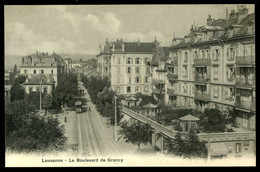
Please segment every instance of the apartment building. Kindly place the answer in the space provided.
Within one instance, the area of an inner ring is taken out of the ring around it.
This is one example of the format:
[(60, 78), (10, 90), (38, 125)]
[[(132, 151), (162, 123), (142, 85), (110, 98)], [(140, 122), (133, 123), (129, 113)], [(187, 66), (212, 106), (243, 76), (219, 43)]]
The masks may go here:
[(254, 130), (255, 128), (255, 14), (248, 14), (248, 9), (241, 5), (236, 13), (233, 9), (228, 18), (215, 20), (209, 16), (206, 25), (198, 27), (192, 26), (189, 34), (182, 38), (173, 38), (173, 46), (169, 47), (170, 56), (176, 56), (178, 63), (178, 77), (177, 86), (179, 90), (177, 93), (177, 107), (192, 107), (202, 111), (206, 108), (217, 108), (223, 111), (229, 109), (234, 109), (236, 113), (236, 123), (239, 127)]
[(122, 95), (131, 95), (139, 93), (144, 94), (151, 94), (150, 85), (150, 69), (147, 63), (151, 61), (153, 54), (153, 50), (158, 43), (156, 40), (153, 42), (140, 42), (139, 40), (136, 42), (124, 42), (123, 40), (119, 40), (112, 43), (111, 56), (111, 88), (119, 94)]
[(45, 92), (50, 93), (51, 93), (52, 89), (57, 86), (58, 83), (59, 85), (59, 80), (61, 75), (66, 73), (66, 64), (63, 60), (58, 54), (54, 53), (50, 55), (47, 53), (38, 53), (36, 50), (36, 54), (29, 55), (24, 57), (22, 57), (22, 64), (20, 67), (20, 73), (21, 75), (25, 75), (27, 78), (26, 82), (23, 85), (27, 94), (28, 94), (32, 91), (36, 91), (40, 89)]

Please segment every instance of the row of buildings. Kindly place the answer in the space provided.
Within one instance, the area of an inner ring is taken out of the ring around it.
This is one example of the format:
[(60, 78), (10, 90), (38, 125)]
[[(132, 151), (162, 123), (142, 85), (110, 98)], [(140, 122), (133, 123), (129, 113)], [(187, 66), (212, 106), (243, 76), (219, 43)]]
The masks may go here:
[(98, 70), (103, 77), (108, 77), (111, 81), (111, 88), (120, 95), (131, 96), (138, 93), (152, 95), (157, 99), (173, 107), (182, 107), (193, 108), (202, 111), (206, 108), (217, 108), (222, 111), (232, 109), (236, 111), (236, 126), (250, 130), (255, 130), (255, 13), (248, 14), (248, 9), (241, 5), (235, 13), (234, 9), (225, 19), (214, 19), (209, 15), (204, 26), (191, 26), (189, 33), (183, 37), (173, 37), (171, 47), (162, 47), (156, 39), (153, 42), (145, 43), (139, 41), (135, 42), (125, 42), (121, 39), (113, 42), (106, 41), (98, 56)]

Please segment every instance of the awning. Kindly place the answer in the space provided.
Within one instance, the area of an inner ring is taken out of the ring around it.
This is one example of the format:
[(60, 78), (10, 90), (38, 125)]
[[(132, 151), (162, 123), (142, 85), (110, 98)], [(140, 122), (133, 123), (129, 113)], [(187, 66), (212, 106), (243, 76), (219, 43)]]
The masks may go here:
[(224, 143), (210, 143), (210, 155), (212, 156), (216, 156), (227, 155), (229, 151), (228, 150), (228, 149)]
[(252, 111), (244, 109), (240, 108), (235, 108), (235, 110), (238, 110), (250, 113)]

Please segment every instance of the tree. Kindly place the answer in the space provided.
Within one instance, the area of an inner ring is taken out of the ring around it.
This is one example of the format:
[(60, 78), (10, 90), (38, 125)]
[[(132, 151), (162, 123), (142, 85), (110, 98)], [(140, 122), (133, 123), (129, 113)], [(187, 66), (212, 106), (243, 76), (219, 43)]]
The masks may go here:
[(138, 150), (140, 149), (140, 145), (141, 143), (146, 144), (149, 142), (151, 142), (151, 135), (152, 133), (150, 125), (146, 124), (142, 124), (139, 122), (137, 123), (132, 124), (134, 125), (128, 126), (127, 127), (127, 123), (123, 123), (122, 125), (122, 129), (124, 130), (121, 131), (124, 136), (123, 138), (128, 144), (129, 142), (135, 145), (138, 145)]
[(13, 72), (16, 77), (17, 73), (17, 65), (15, 63)]
[(5, 112), (6, 118), (6, 148), (16, 151), (27, 151), (29, 152), (37, 150), (55, 150), (63, 148), (67, 138), (65, 137), (64, 132), (64, 127), (59, 125), (59, 120), (51, 117), (43, 118), (36, 114), (36, 111), (34, 106), (25, 102), (25, 100), (20, 100), (16, 101), (10, 103), (7, 107)]
[(206, 158), (207, 156), (207, 150), (206, 146), (204, 142), (199, 141), (198, 137), (194, 131), (192, 129), (187, 136), (184, 139), (182, 138), (180, 133), (178, 133), (176, 134), (174, 139), (169, 139), (167, 140), (168, 146), (167, 148), (169, 152), (170, 153), (188, 158)]
[(26, 99), (25, 99), (27, 103), (27, 104), (35, 106), (37, 109), (40, 109), (40, 93), (39, 91), (37, 92), (31, 92), (27, 95), (26, 93)]
[(224, 119), (220, 110), (216, 109), (205, 109), (203, 115), (204, 113), (203, 119), (202, 117), (201, 124), (202, 126), (204, 131), (207, 132), (224, 132), (226, 127), (224, 123)]
[(24, 99), (24, 93), (25, 93), (23, 88), (21, 84), (25, 82), (26, 79), (25, 76), (21, 76), (23, 75), (19, 76), (12, 81), (11, 82), (12, 85), (11, 88), (10, 92), (11, 96), (11, 101), (20, 100)]

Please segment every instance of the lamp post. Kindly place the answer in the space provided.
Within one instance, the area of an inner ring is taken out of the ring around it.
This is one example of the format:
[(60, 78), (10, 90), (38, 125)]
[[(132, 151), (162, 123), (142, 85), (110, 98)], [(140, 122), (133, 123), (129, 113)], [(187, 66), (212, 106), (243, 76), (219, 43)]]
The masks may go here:
[(115, 141), (117, 141), (117, 104), (116, 106), (117, 101), (116, 100), (117, 100), (117, 96), (115, 96), (115, 119), (114, 130), (114, 135), (115, 139), (114, 137)]
[(42, 75), (40, 78), (40, 112), (42, 108), (41, 98), (42, 86)]

